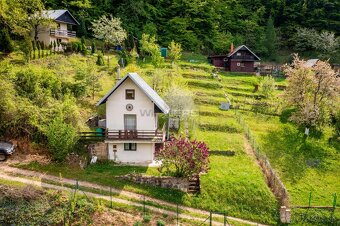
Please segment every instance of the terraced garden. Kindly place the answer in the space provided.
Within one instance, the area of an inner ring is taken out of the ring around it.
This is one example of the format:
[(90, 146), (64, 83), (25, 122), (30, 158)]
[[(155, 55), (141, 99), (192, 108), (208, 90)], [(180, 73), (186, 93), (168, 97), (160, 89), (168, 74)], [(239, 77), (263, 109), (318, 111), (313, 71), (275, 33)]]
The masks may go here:
[[(271, 107), (271, 114), (254, 113), (254, 105), (257, 101), (273, 103), (263, 99), (262, 95), (254, 91), (254, 76), (228, 73), (224, 72), (218, 73), (218, 77), (212, 76), (212, 67), (206, 64), (196, 64), (184, 62), (180, 62), (180, 67), (172, 69), (170, 63), (166, 65), (161, 83), (177, 82), (182, 84), (193, 92), (197, 113), (194, 118), (194, 124), (189, 131), (192, 139), (205, 141), (212, 151), (210, 157), (210, 169), (208, 173), (201, 176), (201, 194), (193, 196), (178, 191), (163, 189), (116, 180), (112, 180), (113, 176), (121, 175), (131, 171), (141, 172), (154, 175), (158, 173), (155, 169), (135, 167), (117, 170), (121, 166), (102, 165), (90, 167), (84, 170), (74, 169), (70, 175), (68, 167), (63, 165), (51, 165), (45, 166), (34, 164), (22, 167), (50, 173), (58, 176), (60, 172), (63, 177), (67, 177), (94, 182), (104, 185), (113, 185), (123, 189), (140, 193), (168, 201), (207, 210), (222, 212), (226, 211), (228, 215), (270, 224), (278, 224), (278, 203), (266, 183), (260, 168), (251, 154), (241, 126), (236, 120), (234, 110), (223, 111), (219, 109), (220, 103), (227, 101), (226, 96), (230, 99), (233, 106), (239, 109), (259, 143), (290, 192), (291, 203), (295, 205), (308, 204), (308, 193), (313, 190), (314, 204), (321, 205), (330, 205), (332, 200), (332, 194), (339, 191), (340, 184), (337, 179), (337, 172), (339, 172), (339, 160), (338, 149), (334, 146), (329, 146), (326, 141), (331, 136), (331, 131), (321, 139), (309, 138), (305, 143), (294, 126), (275, 115), (275, 105)], [(133, 71), (138, 72), (151, 86), (155, 83), (153, 75), (159, 72), (148, 64), (130, 65), (122, 71), (122, 74)], [(106, 75), (103, 88), (98, 97), (105, 93), (111, 88), (114, 78)], [(284, 86), (286, 82), (282, 79), (276, 79), (276, 86)], [(311, 155), (302, 153), (302, 151), (312, 151)], [(274, 92), (278, 96), (283, 92), (278, 90)], [(225, 153), (236, 153), (231, 155)], [(279, 97), (276, 102), (280, 101)]]
[[(214, 153), (210, 155), (211, 168), (209, 172), (201, 177), (201, 194), (192, 198), (195, 206), (221, 211), (227, 210), (228, 213), (237, 216), (244, 216), (264, 222), (272, 224), (276, 223), (278, 219), (278, 205), (276, 200), (267, 186), (263, 175), (259, 167), (253, 157), (247, 154), (245, 148), (245, 140), (241, 126), (235, 119), (234, 112), (231, 110), (227, 111), (219, 110), (220, 102), (226, 102), (225, 93), (227, 90), (228, 80), (222, 77), (222, 80), (213, 77), (210, 71), (204, 68), (204, 70), (196, 68), (193, 64), (191, 70), (183, 69), (182, 73), (189, 88), (195, 95), (195, 103), (199, 114), (194, 131), (192, 133), (192, 138), (205, 141)], [(232, 156), (224, 155), (225, 151), (234, 151), (236, 155)], [(250, 85), (247, 89), (251, 90)]]

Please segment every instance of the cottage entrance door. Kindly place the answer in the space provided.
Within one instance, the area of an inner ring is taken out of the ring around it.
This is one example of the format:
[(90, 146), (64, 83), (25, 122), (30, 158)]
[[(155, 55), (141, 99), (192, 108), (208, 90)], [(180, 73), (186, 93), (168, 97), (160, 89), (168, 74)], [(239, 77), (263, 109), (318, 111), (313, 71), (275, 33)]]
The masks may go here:
[(137, 138), (137, 133), (136, 129), (137, 129), (136, 115), (132, 114), (125, 114), (124, 117), (124, 123), (125, 137), (128, 139)]

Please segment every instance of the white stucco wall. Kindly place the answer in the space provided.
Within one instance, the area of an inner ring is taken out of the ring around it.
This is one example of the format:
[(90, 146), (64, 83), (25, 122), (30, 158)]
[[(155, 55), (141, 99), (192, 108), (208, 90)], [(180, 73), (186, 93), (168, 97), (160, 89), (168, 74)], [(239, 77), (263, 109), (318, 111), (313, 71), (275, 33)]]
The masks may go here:
[[(106, 123), (108, 130), (124, 130), (124, 114), (135, 114), (137, 121), (137, 130), (156, 130), (157, 126), (157, 118), (154, 112), (154, 104), (138, 86), (129, 78), (124, 81), (107, 100), (106, 105)], [(125, 100), (125, 89), (135, 89), (135, 100)], [(126, 104), (133, 104), (133, 110), (131, 111), (126, 110)]]
[[(50, 45), (51, 42), (56, 41), (58, 40), (56, 39), (61, 39), (61, 42), (67, 43), (69, 41), (69, 37), (57, 36), (50, 36), (50, 27), (43, 26), (39, 26), (39, 30), (38, 39), (39, 41), (43, 41), (46, 46)], [(57, 29), (64, 30), (67, 30), (67, 24), (63, 23), (60, 23), (60, 28)], [(31, 31), (30, 34), (32, 38), (33, 40), (34, 38), (34, 31)], [(62, 51), (62, 48), (60, 47), (59, 51)], [(58, 28), (54, 28), (56, 29)]]
[[(110, 160), (114, 160), (118, 162), (127, 163), (135, 163), (152, 162), (154, 158), (155, 143), (137, 143), (137, 150), (135, 151), (125, 151), (124, 148), (124, 143), (109, 143), (109, 158)], [(116, 145), (117, 152), (116, 153), (116, 159), (114, 158), (113, 145)]]

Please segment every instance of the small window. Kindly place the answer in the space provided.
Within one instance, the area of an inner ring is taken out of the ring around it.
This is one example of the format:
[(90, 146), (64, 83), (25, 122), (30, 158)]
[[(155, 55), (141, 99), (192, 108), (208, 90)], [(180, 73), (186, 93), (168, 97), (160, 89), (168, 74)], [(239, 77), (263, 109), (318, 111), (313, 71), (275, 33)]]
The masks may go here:
[(239, 52), (236, 53), (237, 56), (241, 56), (241, 53)]
[(241, 68), (242, 67), (245, 67), (244, 63), (240, 63)]
[(130, 99), (134, 100), (135, 98), (135, 90), (131, 89), (127, 89), (126, 92), (126, 99)]
[(137, 144), (135, 143), (124, 143), (124, 150), (127, 151), (136, 151)]

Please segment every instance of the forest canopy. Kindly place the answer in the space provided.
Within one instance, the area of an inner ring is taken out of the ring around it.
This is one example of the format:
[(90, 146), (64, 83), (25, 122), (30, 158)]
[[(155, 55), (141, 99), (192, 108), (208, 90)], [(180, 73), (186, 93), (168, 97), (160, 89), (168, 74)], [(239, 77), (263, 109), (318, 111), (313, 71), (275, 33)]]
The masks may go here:
[[(16, 0), (0, 0), (0, 25), (12, 31), (11, 24), (17, 30), (21, 21), (23, 27), (27, 30), (25, 19), (36, 9), (40, 10), (42, 8), (39, 2), (43, 3), (45, 9), (67, 9), (76, 17), (80, 24), (77, 28), (78, 37), (84, 36), (88, 38), (94, 37), (92, 26), (93, 21), (98, 20), (102, 15), (121, 19), (123, 28), (127, 31), (128, 36), (125, 42), (125, 46), (133, 48), (136, 41), (141, 39), (143, 33), (155, 36), (159, 45), (167, 47), (173, 39), (177, 43), (181, 43), (183, 49), (207, 54), (228, 52), (231, 42), (235, 45), (245, 44), (259, 54), (270, 59), (276, 58), (276, 50), (285, 50), (303, 51), (295, 40), (297, 35), (301, 29), (312, 29), (313, 32), (318, 32), (314, 36), (325, 34), (324, 32), (328, 32), (330, 37), (334, 35), (337, 51), (339, 47), (339, 39), (336, 40), (340, 33), (340, 2), (336, 0), (250, 0), (129, 0), (122, 1), (116, 0)], [(15, 20), (9, 22), (5, 20), (12, 15), (21, 15)], [(334, 58), (327, 55), (323, 53), (320, 58)], [(319, 52), (313, 48), (307, 51)], [(30, 1), (35, 4), (28, 4)]]

